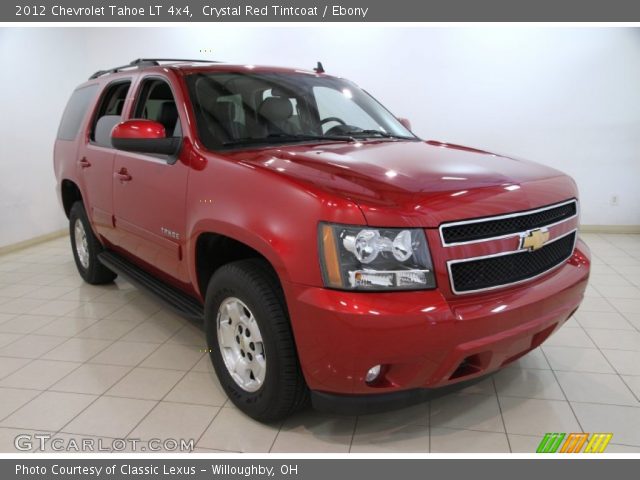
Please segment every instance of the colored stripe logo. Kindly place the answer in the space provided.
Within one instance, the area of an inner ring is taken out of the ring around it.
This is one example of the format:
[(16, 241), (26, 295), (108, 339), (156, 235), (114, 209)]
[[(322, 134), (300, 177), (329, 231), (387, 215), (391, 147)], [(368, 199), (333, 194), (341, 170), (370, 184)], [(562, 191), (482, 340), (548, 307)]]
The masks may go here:
[(613, 435), (610, 433), (598, 433), (593, 435), (586, 447), (585, 453), (603, 453), (611, 439)]
[(539, 445), (535, 453), (555, 453), (560, 445), (566, 434), (564, 433), (546, 433)]
[(595, 433), (591, 435), (588, 433), (559, 433), (558, 432), (545, 434), (535, 453), (603, 453), (610, 441), (613, 435), (612, 433)]

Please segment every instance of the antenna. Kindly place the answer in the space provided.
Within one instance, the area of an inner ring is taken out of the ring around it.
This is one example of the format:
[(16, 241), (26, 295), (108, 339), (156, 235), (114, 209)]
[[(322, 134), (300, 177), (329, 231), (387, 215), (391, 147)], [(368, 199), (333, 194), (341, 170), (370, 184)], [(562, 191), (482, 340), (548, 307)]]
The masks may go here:
[(317, 73), (325, 73), (324, 67), (320, 61), (318, 61), (317, 63), (317, 67), (313, 70)]

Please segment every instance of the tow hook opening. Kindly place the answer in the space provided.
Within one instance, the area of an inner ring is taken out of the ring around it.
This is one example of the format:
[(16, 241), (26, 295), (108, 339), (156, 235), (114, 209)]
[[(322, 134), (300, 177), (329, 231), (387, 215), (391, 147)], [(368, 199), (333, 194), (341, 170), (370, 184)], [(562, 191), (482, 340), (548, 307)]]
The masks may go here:
[(451, 380), (460, 378), (479, 373), (486, 369), (491, 359), (491, 352), (482, 352), (465, 357), (453, 373), (449, 378)]

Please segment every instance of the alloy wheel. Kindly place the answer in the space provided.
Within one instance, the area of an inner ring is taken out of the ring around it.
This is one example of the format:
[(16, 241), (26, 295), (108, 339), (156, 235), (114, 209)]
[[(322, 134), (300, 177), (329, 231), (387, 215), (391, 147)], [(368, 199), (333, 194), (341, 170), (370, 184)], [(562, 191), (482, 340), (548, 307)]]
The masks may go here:
[(74, 227), (74, 233), (75, 247), (78, 258), (82, 267), (86, 270), (89, 266), (89, 250), (88, 241), (84, 225), (80, 219), (76, 219)]
[(246, 304), (236, 297), (228, 297), (220, 305), (217, 316), (217, 336), (221, 354), (225, 365), (229, 373), (236, 383), (244, 390), (248, 392), (254, 392), (260, 389), (264, 382), (266, 374), (266, 358), (263, 340), (259, 327), (253, 314)]

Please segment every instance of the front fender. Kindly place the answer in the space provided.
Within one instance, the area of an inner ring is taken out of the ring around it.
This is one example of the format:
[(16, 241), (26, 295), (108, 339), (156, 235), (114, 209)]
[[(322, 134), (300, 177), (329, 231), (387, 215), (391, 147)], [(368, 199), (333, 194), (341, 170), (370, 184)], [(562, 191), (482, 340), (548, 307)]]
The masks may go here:
[(317, 243), (317, 222), (324, 221), (354, 224), (365, 224), (364, 215), (355, 203), (299, 183), (285, 177), (241, 163), (218, 157), (207, 157), (205, 165), (190, 172), (186, 209), (188, 218), (187, 230), (189, 237), (185, 253), (189, 261), (190, 274), (194, 286), (198, 284), (196, 268), (196, 251), (197, 238), (204, 233), (213, 233), (228, 236), (256, 250), (270, 262), (283, 282), (315, 286), (322, 286)]

